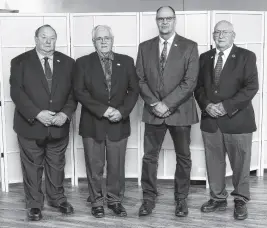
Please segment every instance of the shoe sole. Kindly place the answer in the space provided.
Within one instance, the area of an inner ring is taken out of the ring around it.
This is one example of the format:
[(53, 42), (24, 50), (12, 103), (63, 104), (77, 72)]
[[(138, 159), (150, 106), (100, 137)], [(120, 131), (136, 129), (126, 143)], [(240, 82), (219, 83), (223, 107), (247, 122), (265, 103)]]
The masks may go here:
[(30, 218), (28, 217), (29, 222), (30, 221), (40, 221), (42, 219), (42, 215), (38, 217), (32, 217)]
[(238, 216), (234, 214), (234, 218), (237, 220), (245, 220), (248, 216), (249, 215), (242, 216)]
[(113, 214), (117, 216), (118, 217), (127, 217), (127, 212), (124, 212), (120, 214), (115, 213), (112, 209), (108, 208), (109, 210), (113, 212)]
[(176, 214), (175, 215), (175, 216), (180, 217), (187, 217), (188, 215), (188, 213), (178, 214), (180, 213)]
[(207, 213), (217, 211), (225, 211), (227, 208), (227, 206), (220, 206), (222, 207), (218, 207), (212, 210), (202, 210), (201, 208), (201, 212)]
[(97, 215), (91, 214), (96, 218), (101, 218), (105, 217), (105, 214)]

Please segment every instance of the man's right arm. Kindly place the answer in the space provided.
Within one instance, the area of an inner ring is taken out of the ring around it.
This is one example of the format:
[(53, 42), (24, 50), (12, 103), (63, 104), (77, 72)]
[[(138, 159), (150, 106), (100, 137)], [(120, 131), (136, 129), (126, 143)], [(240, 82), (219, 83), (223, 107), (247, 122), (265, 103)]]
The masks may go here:
[(25, 93), (23, 82), (23, 74), (24, 74), (23, 70), (23, 66), (22, 62), (14, 58), (11, 62), (10, 84), (10, 94), (13, 101), (17, 109), (21, 114), (29, 123), (33, 124), (36, 117), (41, 111), (38, 107), (37, 108), (26, 92)]
[(147, 81), (147, 77), (145, 74), (145, 67), (143, 53), (142, 53), (143, 51), (141, 47), (141, 45), (139, 45), (139, 47), (136, 64), (136, 69), (139, 80), (140, 94), (143, 99), (145, 103), (151, 106), (155, 105), (159, 102), (160, 102), (152, 92), (148, 85)]
[(75, 64), (75, 68), (74, 85), (74, 92), (77, 100), (87, 109), (99, 118), (103, 117), (104, 113), (105, 114), (109, 107), (108, 106), (101, 103), (92, 97), (92, 96), (88, 90), (85, 85), (85, 74), (81, 60), (77, 60)]

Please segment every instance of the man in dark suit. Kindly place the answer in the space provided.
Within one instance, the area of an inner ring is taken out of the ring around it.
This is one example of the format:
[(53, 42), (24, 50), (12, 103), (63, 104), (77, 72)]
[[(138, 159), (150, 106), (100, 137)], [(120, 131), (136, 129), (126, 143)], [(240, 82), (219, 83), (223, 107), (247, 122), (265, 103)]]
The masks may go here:
[(232, 180), (234, 188), (233, 194), (235, 204), (234, 217), (241, 220), (247, 218), (247, 213), (246, 202), (250, 199), (249, 188), (249, 179), (252, 139), (252, 134), (256, 129), (254, 113), (253, 107), (251, 101), (258, 90), (258, 76), (256, 64), (256, 57), (254, 53), (248, 50), (238, 47), (234, 45), (235, 32), (231, 23), (227, 21), (219, 21), (214, 28), (213, 38), (217, 47), (201, 55), (200, 60), (200, 70), (198, 83), (195, 92), (195, 96), (202, 111), (201, 120), (201, 127), (204, 144), (208, 179), (210, 186), (210, 200), (202, 205), (201, 212), (211, 212), (217, 210), (225, 210), (227, 205), (227, 200), (228, 194), (225, 188), (225, 171), (226, 167), (225, 156), (227, 152), (233, 172)]
[(74, 89), (77, 100), (82, 104), (79, 132), (83, 139), (88, 185), (92, 207), (92, 215), (98, 218), (104, 217), (104, 210), (103, 206), (105, 197), (103, 192), (102, 185), (103, 171), (106, 160), (107, 162), (106, 197), (108, 207), (118, 216), (126, 216), (127, 214), (125, 209), (121, 203), (124, 194), (125, 158), (127, 140), (130, 134), (130, 121), (129, 116), (137, 101), (139, 92), (138, 82), (133, 59), (128, 56), (115, 53), (112, 50), (114, 36), (109, 26), (98, 25), (92, 30), (92, 40), (97, 51), (76, 60)]
[(167, 129), (169, 130), (174, 144), (176, 156), (176, 167), (174, 184), (175, 188), (174, 196), (176, 203), (175, 215), (182, 217), (188, 215), (187, 199), (190, 183), (191, 159), (190, 148), (189, 150), (191, 125), (198, 122), (198, 118), (193, 94), (197, 81), (198, 69), (199, 71), (197, 44), (175, 33), (176, 18), (174, 9), (168, 6), (162, 7), (157, 10), (156, 20), (159, 31), (159, 36), (140, 44), (137, 60), (137, 73), (140, 79), (139, 84), (141, 91), (141, 95), (144, 101), (143, 120), (145, 123), (144, 146), (144, 151), (141, 182), (143, 191), (143, 202), (139, 210), (139, 216), (144, 216), (150, 214), (155, 206), (155, 202), (157, 194), (157, 185), (156, 187), (157, 175), (158, 157)]
[(74, 60), (67, 56), (59, 52), (55, 51), (55, 47), (57, 36), (56, 31), (49, 25), (44, 25), (37, 29), (35, 35), (36, 48), (20, 55), (11, 60), (11, 74), (10, 78), (11, 92), (11, 97), (15, 105), (14, 122), (14, 129), (17, 134), (20, 150), (24, 187), (26, 198), (26, 203), (27, 213), (29, 220), (40, 220), (42, 217), (41, 211), (44, 203), (44, 195), (41, 188), (43, 170), (45, 167), (45, 182), (48, 204), (59, 209), (63, 213), (68, 214), (73, 212), (73, 208), (67, 201), (64, 191), (63, 183), (64, 177), (65, 153), (69, 140), (69, 128), (72, 115), (76, 108), (77, 104), (73, 97), (72, 82), (72, 73), (74, 66)]

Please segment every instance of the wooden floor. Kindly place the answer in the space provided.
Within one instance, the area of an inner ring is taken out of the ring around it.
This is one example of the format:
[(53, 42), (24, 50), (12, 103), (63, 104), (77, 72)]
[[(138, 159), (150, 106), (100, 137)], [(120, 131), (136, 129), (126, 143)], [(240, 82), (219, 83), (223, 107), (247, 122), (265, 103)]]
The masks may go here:
[[(87, 185), (86, 181), (80, 181), (78, 188), (71, 187), (70, 183), (66, 181), (66, 194), (69, 200), (75, 208), (75, 214), (68, 216), (61, 215), (57, 210), (46, 205), (42, 213), (44, 218), (38, 222), (29, 222), (26, 218), (26, 212), (24, 208), (24, 194), (22, 184), (10, 185), (10, 193), (0, 193), (0, 227), (3, 228), (30, 228), (39, 227), (54, 228), (81, 227), (94, 228), (98, 227), (107, 228), (167, 228), (171, 227), (196, 228), (219, 228), (223, 227), (227, 228), (236, 227), (245, 228), (243, 227), (267, 228), (267, 176), (265, 173), (265, 178), (259, 178), (255, 176), (251, 176), (251, 195), (252, 199), (248, 204), (249, 218), (243, 221), (236, 221), (233, 217), (233, 199), (230, 195), (228, 199), (228, 207), (226, 211), (205, 214), (200, 212), (200, 208), (203, 202), (209, 199), (209, 193), (204, 185), (192, 185), (188, 199), (189, 211), (189, 216), (185, 218), (179, 218), (174, 215), (173, 189), (173, 185), (171, 181), (159, 181), (158, 185), (160, 194), (156, 207), (151, 216), (138, 218), (138, 210), (141, 203), (140, 199), (141, 191), (138, 187), (136, 181), (127, 180), (126, 185), (126, 191), (124, 205), (128, 213), (128, 217), (124, 218), (119, 218), (114, 216), (111, 211), (105, 208), (106, 217), (98, 220), (91, 215), (90, 204), (86, 202), (88, 194)], [(227, 190), (232, 190), (231, 182), (229, 178)]]

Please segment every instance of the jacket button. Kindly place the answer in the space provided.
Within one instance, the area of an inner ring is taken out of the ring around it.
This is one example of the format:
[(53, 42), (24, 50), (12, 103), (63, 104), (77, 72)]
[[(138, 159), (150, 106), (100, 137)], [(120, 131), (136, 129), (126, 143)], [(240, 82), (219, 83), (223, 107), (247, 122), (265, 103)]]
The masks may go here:
[(217, 94), (219, 92), (216, 90), (213, 92)]
[(52, 103), (52, 100), (49, 100), (49, 103)]

